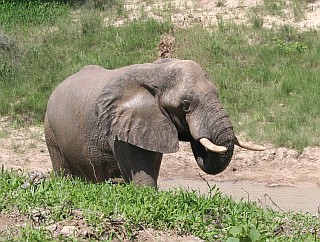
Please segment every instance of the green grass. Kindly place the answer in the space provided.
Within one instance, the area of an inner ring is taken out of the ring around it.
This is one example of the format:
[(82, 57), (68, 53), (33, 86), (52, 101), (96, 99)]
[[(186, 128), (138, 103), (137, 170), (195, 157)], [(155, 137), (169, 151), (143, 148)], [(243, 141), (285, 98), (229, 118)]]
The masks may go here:
[(262, 28), (253, 31), (251, 27), (229, 23), (224, 23), (214, 28), (212, 33), (208, 33), (200, 27), (195, 27), (191, 30), (177, 31), (176, 36), (179, 47), (176, 54), (183, 59), (194, 59), (207, 69), (211, 77), (219, 87), (220, 95), (225, 107), (228, 111), (238, 133), (244, 131), (251, 139), (264, 140), (280, 146), (287, 146), (301, 149), (309, 145), (320, 145), (320, 130), (315, 128), (319, 126), (320, 108), (320, 89), (319, 32), (309, 31), (301, 33), (289, 26), (284, 26), (278, 29), (267, 30)]
[(8, 25), (12, 26), (17, 25), (41, 25), (54, 24), (58, 18), (62, 18), (69, 14), (69, 10), (68, 5), (64, 4), (60, 4), (55, 1), (50, 1), (32, 0), (24, 1), (6, 0), (0, 2), (0, 13), (1, 25)]
[(280, 19), (285, 19), (287, 18), (289, 13), (293, 15), (294, 19), (294, 21), (298, 21), (302, 19), (304, 16), (305, 11), (307, 7), (306, 1), (296, 0), (287, 1), (283, 0), (264, 0), (262, 5), (260, 5), (256, 6), (251, 9), (255, 14), (262, 15), (270, 15), (276, 17)]
[[(161, 230), (171, 230), (181, 234), (190, 233), (208, 241), (219, 240), (238, 241), (230, 238), (239, 239), (243, 241), (312, 241), (317, 235), (315, 231), (319, 230), (320, 223), (317, 218), (306, 215), (291, 213), (278, 213), (261, 209), (255, 204), (242, 201), (236, 202), (229, 197), (224, 196), (213, 187), (208, 195), (199, 195), (196, 191), (188, 192), (181, 190), (176, 190), (172, 192), (158, 191), (151, 188), (128, 185), (112, 185), (108, 183), (93, 184), (76, 179), (57, 177), (53, 176), (38, 185), (32, 185), (27, 189), (20, 188), (26, 178), (21, 172), (5, 171), (2, 168), (0, 176), (0, 210), (2, 214), (9, 214), (18, 213), (20, 217), (26, 218), (27, 226), (19, 229), (19, 233), (13, 232), (16, 227), (1, 233), (0, 238), (9, 241), (49, 241), (55, 239), (66, 241), (61, 237), (55, 237), (44, 228), (48, 225), (65, 221), (80, 220), (95, 231), (95, 236), (92, 235), (91, 241), (103, 241), (117, 237), (128, 238), (133, 237), (141, 227), (151, 227)], [(112, 222), (115, 226), (106, 231)], [(286, 232), (280, 230), (286, 225)], [(82, 238), (78, 236), (73, 241)], [(244, 240), (249, 238), (253, 240)]]

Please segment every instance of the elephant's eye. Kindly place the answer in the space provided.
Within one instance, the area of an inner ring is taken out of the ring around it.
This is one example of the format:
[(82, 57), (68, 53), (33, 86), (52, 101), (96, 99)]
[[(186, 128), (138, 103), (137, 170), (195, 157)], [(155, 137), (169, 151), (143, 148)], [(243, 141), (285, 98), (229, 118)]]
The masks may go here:
[(184, 112), (189, 112), (190, 110), (190, 106), (191, 108), (190, 102), (188, 100), (184, 100), (181, 102), (181, 106)]

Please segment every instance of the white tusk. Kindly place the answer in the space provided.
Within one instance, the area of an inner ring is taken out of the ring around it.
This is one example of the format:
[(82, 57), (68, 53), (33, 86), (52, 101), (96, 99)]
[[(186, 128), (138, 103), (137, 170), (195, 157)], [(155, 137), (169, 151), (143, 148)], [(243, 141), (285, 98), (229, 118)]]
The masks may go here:
[(223, 146), (219, 146), (212, 143), (209, 139), (205, 138), (201, 138), (199, 141), (206, 149), (216, 153), (220, 153), (221, 154), (226, 152), (227, 150), (227, 148)]
[(258, 145), (251, 144), (243, 141), (239, 141), (237, 137), (235, 135), (235, 144), (239, 146), (240, 147), (250, 150), (257, 151), (262, 151), (266, 150), (266, 148), (262, 146)]

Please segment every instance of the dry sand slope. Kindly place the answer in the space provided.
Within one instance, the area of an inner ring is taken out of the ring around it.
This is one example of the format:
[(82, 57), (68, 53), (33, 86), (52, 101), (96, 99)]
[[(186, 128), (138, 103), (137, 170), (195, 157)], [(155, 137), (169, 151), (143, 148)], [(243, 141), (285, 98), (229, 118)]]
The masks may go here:
[[(259, 18), (263, 23), (263, 27), (269, 28), (275, 25), (282, 25), (286, 24), (298, 27), (301, 31), (311, 28), (318, 28), (320, 25), (320, 0), (305, 0), (306, 4), (295, 8), (291, 1), (274, 1), (278, 5), (277, 9), (284, 9), (274, 14), (261, 9), (264, 4), (264, 0), (183, 0), (161, 1), (147, 1), (143, 2), (139, 0), (126, 1), (125, 9), (129, 12), (126, 19), (118, 19), (114, 21), (107, 18), (105, 20), (106, 24), (120, 25), (127, 21), (131, 21), (138, 18), (142, 15), (161, 21), (169, 17), (174, 24), (178, 27), (186, 28), (193, 24), (200, 24), (206, 27), (217, 24), (224, 21), (232, 21), (241, 24), (251, 24), (253, 19)], [(302, 9), (303, 14), (297, 14)], [(293, 9), (299, 9), (296, 11)]]

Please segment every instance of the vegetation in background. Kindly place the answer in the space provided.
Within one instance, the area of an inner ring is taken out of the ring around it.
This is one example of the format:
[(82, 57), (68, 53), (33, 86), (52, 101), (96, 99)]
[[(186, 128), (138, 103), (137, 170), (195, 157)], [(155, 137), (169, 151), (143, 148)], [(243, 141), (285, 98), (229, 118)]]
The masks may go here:
[[(319, 117), (320, 113), (320, 89), (319, 32), (313, 30), (301, 32), (288, 25), (270, 29), (263, 29), (262, 11), (251, 15), (252, 25), (239, 25), (221, 20), (217, 26), (212, 26), (209, 31), (198, 25), (188, 29), (177, 29), (169, 22), (158, 22), (148, 19), (144, 19), (128, 22), (118, 27), (109, 24), (105, 17), (126, 18), (126, 11), (122, 1), (47, 1), (34, 0), (30, 1), (10, 1), (0, 3), (0, 52), (2, 56), (0, 64), (0, 115), (10, 116), (14, 122), (19, 125), (42, 123), (48, 97), (55, 86), (70, 75), (88, 64), (96, 64), (112, 69), (136, 63), (150, 62), (156, 60), (157, 54), (155, 49), (162, 35), (173, 30), (176, 40), (175, 58), (191, 59), (200, 63), (208, 72), (219, 88), (221, 98), (233, 122), (237, 132), (245, 134), (249, 138), (272, 143), (276, 145), (296, 148), (302, 150), (305, 146), (320, 145)], [(265, 1), (265, 12), (275, 14), (289, 4), (277, 1)], [(298, 2), (292, 1), (290, 6), (297, 6)]]
[(43, 25), (54, 24), (58, 18), (62, 18), (69, 14), (69, 7), (64, 4), (59, 4), (58, 2), (52, 1), (31, 0), (25, 1), (6, 0), (0, 2), (0, 24), (3, 26), (9, 26), (14, 27), (14, 25), (20, 25), (25, 26), (32, 25), (34, 26), (39, 25)]
[(306, 8), (306, 2), (308, 1), (294, 0), (289, 1), (281, 0), (264, 0), (263, 3), (264, 3), (260, 8), (270, 14), (274, 16), (284, 16), (288, 13), (288, 9), (294, 14), (295, 20), (299, 20), (304, 15), (304, 11)]
[[(104, 26), (103, 18), (98, 12), (90, 10), (77, 13), (76, 20), (69, 14), (57, 20), (55, 25), (39, 25), (33, 26), (21, 24), (19, 25), (13, 20), (5, 25), (0, 36), (0, 46), (6, 46), (0, 50), (4, 57), (1, 61), (0, 68), (1, 77), (0, 82), (1, 93), (0, 98), (0, 115), (9, 115), (17, 124), (29, 124), (42, 122), (44, 115), (48, 98), (54, 87), (68, 76), (79, 70), (84, 66), (90, 64), (97, 64), (111, 69), (136, 63), (150, 62), (154, 60), (155, 47), (161, 35), (169, 30), (170, 24), (166, 23), (159, 23), (153, 20), (142, 22), (132, 22), (122, 27)], [(7, 44), (8, 40), (12, 44)], [(69, 7), (63, 5), (63, 8)]]
[[(263, 21), (261, 13), (251, 16), (252, 25), (237, 25), (233, 23), (220, 21), (218, 26), (212, 26), (210, 32), (198, 25), (184, 30), (176, 28), (169, 22), (158, 22), (144, 19), (126, 23), (120, 27), (111, 26), (105, 21), (105, 17), (122, 15), (125, 19), (126, 13), (122, 1), (61, 1), (61, 2), (34, 0), (30, 1), (11, 1), (0, 3), (0, 53), (3, 57), (0, 63), (0, 115), (10, 116), (16, 124), (30, 124), (43, 122), (47, 99), (54, 87), (68, 76), (77, 71), (86, 64), (96, 64), (112, 69), (131, 64), (154, 61), (157, 57), (155, 49), (162, 35), (173, 28), (176, 41), (175, 57), (183, 59), (191, 59), (197, 61), (207, 70), (219, 89), (221, 98), (234, 124), (236, 131), (243, 133), (251, 139), (261, 140), (278, 145), (302, 149), (307, 146), (319, 145), (320, 141), (319, 119), (320, 113), (320, 91), (319, 31), (300, 32), (292, 27), (287, 25), (269, 30), (262, 28)], [(275, 14), (289, 4), (277, 1), (265, 1), (265, 11)], [(290, 6), (297, 6), (296, 1), (292, 1)]]
[(251, 138), (264, 140), (280, 146), (287, 146), (301, 149), (309, 145), (320, 145), (320, 130), (316, 128), (320, 125), (320, 98), (320, 58), (319, 32), (313, 31), (300, 32), (289, 26), (284, 26), (267, 30), (262, 28), (254, 29), (250, 26), (221, 23), (218, 27), (214, 29), (212, 33), (205, 31), (200, 27), (194, 27), (192, 30), (176, 31), (176, 42), (180, 43), (176, 51), (176, 55), (183, 59), (192, 59), (200, 63), (207, 71), (219, 88), (221, 98), (238, 132), (244, 132)]
[[(320, 225), (318, 219), (307, 215), (279, 213), (258, 208), (256, 204), (248, 203), (244, 201), (236, 202), (229, 197), (224, 196), (213, 187), (208, 196), (200, 195), (195, 191), (189, 192), (182, 190), (176, 190), (172, 192), (157, 191), (152, 188), (138, 187), (131, 185), (114, 185), (107, 183), (94, 184), (76, 179), (57, 177), (52, 177), (37, 185), (33, 184), (24, 190), (21, 186), (27, 178), (23, 175), (1, 169), (0, 177), (0, 212), (7, 213), (14, 211), (25, 217), (26, 227), (22, 227), (18, 233), (14, 227), (0, 234), (0, 240), (13, 241), (50, 241), (57, 239), (47, 226), (61, 223), (65, 221), (67, 225), (72, 219), (79, 221), (89, 231), (85, 239), (92, 241), (104, 241), (114, 238), (134, 238), (138, 230), (151, 226), (156, 229), (175, 231), (179, 234), (190, 233), (207, 241), (312, 241), (317, 238), (317, 231)], [(80, 231), (75, 237), (69, 237), (67, 241), (75, 241), (82, 239)], [(62, 241), (66, 241), (66, 237), (56, 235)]]

